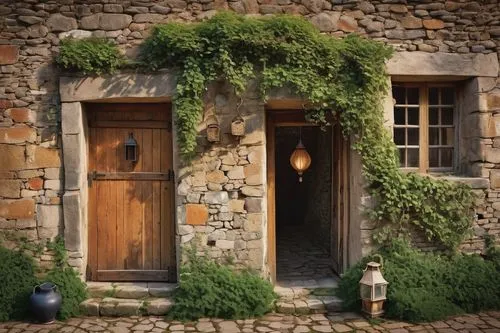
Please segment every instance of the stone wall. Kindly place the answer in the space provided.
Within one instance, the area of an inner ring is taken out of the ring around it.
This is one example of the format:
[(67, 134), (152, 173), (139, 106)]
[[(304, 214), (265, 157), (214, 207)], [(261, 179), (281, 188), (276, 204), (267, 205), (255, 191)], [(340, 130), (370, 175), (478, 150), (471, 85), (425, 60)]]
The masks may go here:
[[(199, 137), (198, 148), (199, 156), (187, 166), (182, 167), (178, 175), (178, 235), (181, 248), (195, 244), (200, 251), (208, 249), (209, 256), (223, 260), (229, 258), (242, 267), (246, 266), (259, 271), (264, 271), (265, 231), (265, 188), (265, 133), (264, 128), (265, 110), (256, 90), (252, 85), (243, 96), (244, 103), (239, 110), (241, 114), (246, 120), (246, 135), (240, 139), (231, 136), (230, 125), (240, 100), (235, 96), (231, 87), (223, 83), (212, 85), (207, 93), (204, 118), (214, 114), (219, 121), (221, 132), (221, 141), (217, 143), (209, 143), (204, 135)], [(200, 126), (202, 134), (206, 129)]]
[[(476, 234), (500, 234), (500, 196), (500, 84), (497, 73), (492, 77), (476, 79), (472, 76), (481, 76), (473, 59), (495, 59), (497, 72), (500, 29), (500, 7), (497, 0), (416, 1), (396, 0), (365, 1), (347, 0), (203, 0), (129, 1), (107, 0), (25, 0), (0, 3), (0, 157), (0, 230), (13, 230), (33, 241), (52, 238), (72, 224), (64, 220), (61, 205), (63, 192), (61, 110), (58, 89), (59, 72), (52, 63), (61, 38), (94, 36), (114, 39), (127, 54), (133, 55), (154, 24), (174, 21), (187, 22), (204, 20), (223, 8), (253, 15), (285, 13), (303, 15), (325, 33), (340, 37), (349, 33), (355, 33), (393, 45), (398, 52), (414, 53), (413, 62), (403, 62), (400, 67), (414, 70), (413, 75), (425, 75), (426, 80), (433, 80), (434, 72), (420, 72), (423, 59), (415, 53), (441, 55), (435, 59), (462, 59), (471, 72), (454, 61), (441, 63), (439, 67), (448, 69), (448, 78), (463, 80), (464, 100), (461, 106), (461, 137), (462, 155), (460, 172), (465, 176), (483, 178), (481, 188), (476, 189), (484, 196), (478, 203)], [(265, 108), (252, 91), (245, 98), (241, 110), (247, 119), (247, 135), (238, 143), (226, 133), (238, 101), (224, 85), (216, 85), (207, 97), (207, 113), (214, 104), (223, 127), (222, 144), (212, 145), (204, 141), (201, 127), (199, 156), (191, 166), (179, 168), (177, 199), (178, 241), (181, 247), (196, 239), (209, 246), (212, 256), (219, 257), (225, 253), (233, 253), (238, 262), (260, 269), (264, 266), (266, 230), (265, 217)], [(367, 248), (371, 225), (355, 220), (356, 228), (363, 227), (361, 239), (353, 239), (348, 243)], [(156, 94), (163, 86), (150, 87), (152, 81), (146, 80), (142, 92)], [(477, 238), (465, 245), (476, 252), (483, 243)], [(113, 90), (114, 98), (128, 91), (123, 84)], [(196, 224), (206, 218), (207, 225)], [(84, 265), (80, 260), (75, 265)]]

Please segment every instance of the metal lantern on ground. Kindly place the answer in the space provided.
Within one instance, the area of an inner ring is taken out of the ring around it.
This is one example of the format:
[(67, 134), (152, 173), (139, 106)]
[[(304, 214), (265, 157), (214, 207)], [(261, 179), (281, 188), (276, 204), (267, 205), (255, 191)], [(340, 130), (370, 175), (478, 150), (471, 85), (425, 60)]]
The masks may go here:
[(136, 162), (138, 157), (137, 150), (137, 143), (133, 136), (133, 133), (129, 133), (129, 137), (125, 142), (125, 157), (126, 161)]
[(301, 140), (301, 129), (300, 134), (299, 142), (295, 149), (290, 157), (290, 162), (291, 166), (295, 169), (299, 176), (299, 182), (302, 182), (302, 176), (304, 172), (308, 169), (311, 163), (311, 158)]
[(360, 281), (360, 294), (362, 301), (362, 311), (371, 317), (376, 317), (380, 316), (384, 313), (383, 308), (384, 301), (386, 300), (387, 287), (388, 283), (383, 277), (380, 270), (380, 264), (375, 262), (369, 262)]
[(207, 130), (207, 140), (210, 142), (219, 142), (220, 140), (220, 127), (217, 118), (214, 116), (216, 115), (212, 115), (207, 118), (206, 123), (207, 127), (206, 132)]

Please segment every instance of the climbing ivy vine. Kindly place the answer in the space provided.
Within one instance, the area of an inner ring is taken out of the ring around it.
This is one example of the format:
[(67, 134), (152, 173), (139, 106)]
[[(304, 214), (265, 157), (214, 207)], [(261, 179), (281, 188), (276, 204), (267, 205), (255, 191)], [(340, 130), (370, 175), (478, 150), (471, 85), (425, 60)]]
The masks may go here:
[(344, 136), (352, 138), (353, 147), (362, 157), (364, 175), (369, 185), (368, 190), (376, 203), (368, 212), (370, 217), (382, 226), (376, 236), (379, 241), (402, 235), (408, 235), (414, 228), (422, 230), (429, 240), (437, 241), (452, 250), (466, 237), (472, 222), (473, 194), (467, 186), (419, 175), (402, 173), (399, 169), (397, 151), (389, 133), (385, 128), (381, 102), (388, 88), (384, 62), (392, 55), (392, 49), (380, 43), (352, 35), (340, 39), (320, 34), (318, 30), (303, 18), (291, 16), (246, 17), (223, 11), (205, 22), (193, 24), (173, 23), (156, 26), (143, 46), (140, 60), (147, 69), (153, 71), (168, 67), (179, 69), (176, 95), (174, 99), (178, 140), (181, 153), (187, 157), (192, 156), (196, 147), (197, 126), (203, 113), (202, 97), (208, 84), (217, 79), (226, 79), (240, 96), (245, 90), (250, 79), (256, 79), (264, 100), (272, 88), (290, 87), (295, 94), (307, 101), (306, 116), (309, 121), (322, 125), (337, 121), (341, 124)]

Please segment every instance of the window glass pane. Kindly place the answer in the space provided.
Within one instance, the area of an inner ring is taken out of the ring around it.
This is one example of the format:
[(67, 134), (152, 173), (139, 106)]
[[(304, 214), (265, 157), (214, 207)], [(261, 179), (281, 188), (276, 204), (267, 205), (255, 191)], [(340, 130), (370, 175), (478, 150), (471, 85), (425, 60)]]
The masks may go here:
[(419, 109), (417, 108), (408, 108), (408, 125), (418, 125), (419, 123)]
[(381, 298), (383, 295), (383, 289), (382, 285), (375, 285), (374, 293), (374, 297), (377, 298)]
[(430, 148), (429, 151), (429, 167), (433, 168), (434, 167), (439, 167), (439, 149), (437, 148)]
[(419, 143), (419, 129), (417, 128), (408, 128), (407, 131), (408, 138), (406, 139), (408, 140), (407, 143), (409, 145), (418, 145)]
[(394, 141), (396, 145), (405, 145), (405, 129), (403, 128), (395, 128), (394, 131)]
[(441, 104), (451, 105), (454, 104), (454, 89), (451, 87), (444, 87), (446, 88), (441, 88)]
[(438, 93), (439, 93), (438, 88), (430, 88), (429, 91), (429, 104), (434, 105), (435, 105), (439, 104)]
[(453, 125), (453, 109), (451, 108), (443, 108), (441, 111), (441, 124), (446, 125)]
[(399, 155), (400, 165), (401, 167), (405, 167), (405, 150), (404, 148), (400, 148), (398, 149)]
[(401, 107), (395, 107), (394, 110), (394, 123), (398, 125), (404, 125), (405, 123), (405, 108)]
[(439, 128), (429, 128), (429, 145), (439, 145)]
[(439, 123), (439, 108), (435, 107), (429, 107), (429, 124), (432, 125), (438, 125)]
[(453, 163), (452, 164), (453, 156), (453, 149), (445, 148), (443, 149), (441, 149), (441, 167), (452, 167)]
[(406, 104), (405, 99), (405, 88), (400, 86), (393, 86), (392, 90), (393, 96), (393, 97), (396, 101), (396, 104)]
[(408, 148), (407, 151), (408, 158), (406, 159), (408, 160), (407, 167), (418, 167), (419, 165), (419, 149), (417, 148)]
[(419, 104), (419, 88), (407, 88), (407, 104)]
[(454, 129), (452, 128), (441, 128), (441, 145), (453, 145), (454, 137)]

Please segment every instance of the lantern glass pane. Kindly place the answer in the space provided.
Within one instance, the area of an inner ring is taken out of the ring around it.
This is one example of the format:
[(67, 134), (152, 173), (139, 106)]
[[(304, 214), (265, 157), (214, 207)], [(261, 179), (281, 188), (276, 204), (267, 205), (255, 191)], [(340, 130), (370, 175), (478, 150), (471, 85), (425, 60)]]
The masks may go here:
[(385, 296), (385, 285), (381, 284), (376, 284), (375, 287), (374, 291), (374, 295), (375, 299), (381, 298)]
[(361, 284), (360, 287), (360, 294), (362, 299), (371, 299), (371, 290), (372, 288), (370, 286)]
[(129, 161), (134, 161), (135, 159), (135, 147), (131, 146), (127, 146), (126, 149), (126, 160)]

